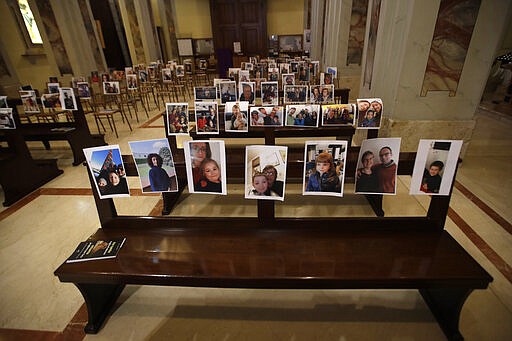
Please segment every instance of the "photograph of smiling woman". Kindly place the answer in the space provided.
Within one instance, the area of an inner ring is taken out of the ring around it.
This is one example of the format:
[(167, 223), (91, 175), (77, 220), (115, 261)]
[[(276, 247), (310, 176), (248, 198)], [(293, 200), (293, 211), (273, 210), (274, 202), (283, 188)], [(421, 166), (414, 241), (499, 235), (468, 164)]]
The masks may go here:
[(224, 141), (220, 140), (194, 140), (184, 142), (185, 161), (186, 163), (188, 189), (190, 193), (213, 194), (218, 194), (227, 195), (227, 190), (226, 171), (225, 150)]

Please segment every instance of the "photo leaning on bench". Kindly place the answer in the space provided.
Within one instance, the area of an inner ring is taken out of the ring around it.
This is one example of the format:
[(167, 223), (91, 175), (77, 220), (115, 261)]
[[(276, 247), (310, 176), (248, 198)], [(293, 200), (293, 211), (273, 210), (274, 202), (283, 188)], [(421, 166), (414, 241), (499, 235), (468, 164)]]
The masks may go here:
[[(465, 301), (474, 289), (486, 289), (493, 279), (444, 228), (462, 143), (458, 140), (424, 139), (419, 141), (417, 152), (401, 152), (401, 137), (378, 137), (383, 113), (383, 101), (379, 98), (364, 98), (348, 104), (348, 89), (320, 88), (315, 90), (309, 85), (290, 84), (281, 90), (268, 88), (268, 104), (254, 100), (262, 93), (253, 82), (246, 82), (238, 89), (228, 80), (225, 86), (195, 88), (193, 106), (179, 101), (166, 103), (162, 115), (165, 127), (161, 139), (129, 141), (130, 151), (121, 149), (118, 145), (94, 145), (83, 149), (87, 169), (101, 226), (89, 239), (94, 245), (122, 238), (124, 242), (114, 257), (83, 262), (64, 262), (54, 272), (61, 282), (72, 283), (80, 290), (87, 305), (88, 321), (85, 333), (98, 333), (126, 285), (145, 285), (269, 289), (417, 289), (449, 340), (463, 339), (459, 329), (459, 317)], [(200, 196), (206, 194), (213, 198), (238, 197), (242, 205), (255, 205), (256, 216), (226, 216), (174, 215), (173, 211), (184, 204), (184, 196)], [(138, 177), (142, 193), (162, 192), (163, 209), (161, 216), (130, 216), (117, 214), (114, 198), (131, 196), (127, 177)], [(340, 216), (336, 215), (300, 216), (280, 214), (290, 202), (308, 205), (324, 199), (345, 206), (359, 196), (374, 216)], [(409, 195), (425, 196), (431, 201), (424, 216), (385, 216), (383, 198), (398, 195), (399, 175), (410, 175)], [(352, 140), (357, 129), (368, 135), (359, 146), (353, 145)], [(279, 102), (270, 99), (279, 96)]]

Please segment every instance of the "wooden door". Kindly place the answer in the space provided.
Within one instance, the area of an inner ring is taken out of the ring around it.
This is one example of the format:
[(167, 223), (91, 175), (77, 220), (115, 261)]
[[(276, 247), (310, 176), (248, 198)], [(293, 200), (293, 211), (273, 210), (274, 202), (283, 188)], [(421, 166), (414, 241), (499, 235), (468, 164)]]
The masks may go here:
[(256, 55), (267, 56), (266, 4), (266, 0), (210, 0), (210, 6), (214, 44), (216, 49), (228, 49), (233, 53), (233, 42), (239, 41), (241, 44), (242, 53), (251, 56)]

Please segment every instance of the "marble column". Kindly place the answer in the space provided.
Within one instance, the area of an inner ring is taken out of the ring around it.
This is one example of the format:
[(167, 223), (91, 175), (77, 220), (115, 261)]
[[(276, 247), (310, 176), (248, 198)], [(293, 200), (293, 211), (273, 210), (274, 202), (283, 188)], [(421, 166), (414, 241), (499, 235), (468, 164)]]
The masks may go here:
[(421, 91), (441, 0), (432, 1), (411, 0), (382, 1), (373, 64), (373, 72), (371, 78), (371, 87), (361, 79), (359, 98), (369, 98), (378, 97), (383, 99), (384, 120), (379, 136), (402, 137), (402, 150), (415, 151), (420, 138), (453, 139), (461, 139), (469, 143), (475, 122), (473, 118), (479, 104), (493, 60), (495, 52), (499, 46), (502, 34), (508, 27), (507, 15), (496, 15), (496, 13), (510, 13), (512, 3), (498, 0), (482, 1), (467, 53), (456, 93), (451, 97), (449, 91), (430, 91), (423, 97)]
[(323, 55), (324, 18), (325, 6), (326, 0), (311, 0), (311, 27), (310, 25), (311, 33), (311, 51), (310, 55), (313, 60), (321, 60)]
[(153, 31), (154, 27), (154, 22), (149, 4), (147, 1), (121, 0), (119, 2), (120, 10), (123, 21), (131, 57), (133, 64), (144, 63), (148, 64), (160, 58), (160, 54), (158, 50), (158, 45)]

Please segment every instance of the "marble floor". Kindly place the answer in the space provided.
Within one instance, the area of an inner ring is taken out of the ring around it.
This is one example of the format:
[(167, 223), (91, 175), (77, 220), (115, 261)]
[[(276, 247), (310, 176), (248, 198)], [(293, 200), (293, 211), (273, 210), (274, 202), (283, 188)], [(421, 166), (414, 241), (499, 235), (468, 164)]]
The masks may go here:
[[(79, 243), (100, 227), (84, 166), (73, 167), (71, 151), (65, 143), (52, 143), (52, 149), (47, 151), (40, 143), (30, 141), (29, 146), (34, 158), (56, 158), (64, 173), (9, 208), (0, 208), (0, 340), (324, 340), (445, 340), (444, 335), (418, 293), (410, 290), (355, 291), (349, 290), (266, 290), (128, 286), (108, 322), (97, 335), (85, 335), (82, 330), (87, 317), (83, 299), (73, 284), (60, 283), (52, 273), (70, 254)], [(476, 116), (476, 129), (458, 174), (446, 228), (460, 243), (495, 279), (488, 289), (473, 292), (463, 307), (459, 328), (467, 340), (512, 340), (512, 181), (510, 175), (512, 171), (512, 118), (483, 107)], [(173, 214), (187, 215), (191, 212), (215, 215), (230, 213), (236, 215), (256, 215), (255, 202), (242, 199), (240, 188), (233, 184), (228, 190), (236, 194), (216, 201), (214, 196), (188, 195)], [(147, 120), (132, 121), (133, 133), (122, 122), (118, 122), (119, 138), (107, 130), (106, 142), (119, 145), (123, 153), (129, 153), (128, 141), (166, 137), (158, 108), (153, 108)], [(384, 209), (388, 215), (414, 215), (425, 214), (429, 199), (424, 196), (408, 196), (410, 176), (399, 176), (398, 196), (384, 198)], [(159, 215), (159, 195), (144, 195), (134, 189), (132, 197), (115, 199), (119, 214)], [(315, 203), (304, 201), (297, 188), (289, 186), (285, 204), (276, 206), (276, 215), (310, 214), (316, 205), (329, 213), (334, 201), (315, 198)], [(349, 194), (353, 187), (346, 183), (346, 197), (335, 203), (340, 215), (371, 215), (371, 211), (361, 197)], [(128, 178), (131, 189), (139, 188), (138, 178)], [(91, 131), (96, 132), (96, 125), (90, 120)]]

